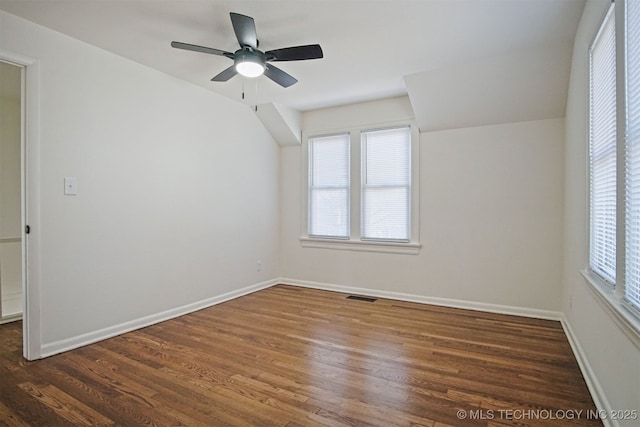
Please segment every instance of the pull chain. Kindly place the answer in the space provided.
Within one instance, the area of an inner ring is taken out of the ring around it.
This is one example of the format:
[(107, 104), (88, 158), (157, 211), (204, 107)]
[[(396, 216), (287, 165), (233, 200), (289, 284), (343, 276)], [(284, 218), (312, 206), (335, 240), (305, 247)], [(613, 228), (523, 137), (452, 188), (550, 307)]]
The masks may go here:
[[(242, 77), (242, 88), (241, 99), (244, 100), (246, 99), (246, 78)], [(257, 79), (253, 79), (255, 84), (254, 87), (255, 97), (256, 102), (258, 98), (258, 79), (256, 78)], [(254, 104), (253, 108), (256, 113), (258, 109), (258, 104)]]
[(257, 108), (258, 94), (258, 78), (257, 78), (253, 80), (255, 80), (255, 100), (256, 104), (254, 104), (254, 111), (257, 112), (258, 106)]

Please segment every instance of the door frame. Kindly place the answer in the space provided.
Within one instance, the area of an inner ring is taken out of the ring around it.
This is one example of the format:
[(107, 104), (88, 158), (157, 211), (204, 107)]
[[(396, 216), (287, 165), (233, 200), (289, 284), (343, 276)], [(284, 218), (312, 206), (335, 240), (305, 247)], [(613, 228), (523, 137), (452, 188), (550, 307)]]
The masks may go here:
[[(39, 208), (40, 156), (40, 65), (38, 60), (0, 49), (0, 60), (22, 67), (21, 124), (21, 166), (22, 268), (23, 330), (23, 356), (29, 360), (41, 358), (41, 298), (40, 275), (40, 212)], [(25, 233), (27, 224), (30, 229), (30, 234)]]

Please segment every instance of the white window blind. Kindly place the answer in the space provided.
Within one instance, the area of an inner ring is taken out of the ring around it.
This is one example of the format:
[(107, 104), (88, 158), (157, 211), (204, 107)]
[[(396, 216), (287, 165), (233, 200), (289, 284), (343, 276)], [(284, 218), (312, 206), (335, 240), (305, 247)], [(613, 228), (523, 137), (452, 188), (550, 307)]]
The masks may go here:
[(363, 239), (379, 240), (410, 241), (410, 213), (411, 173), (410, 169), (411, 135), (410, 127), (397, 128), (362, 132), (362, 183), (361, 235)]
[(624, 298), (626, 302), (636, 308), (640, 310), (640, 1), (627, 1), (626, 6), (626, 65), (627, 127), (625, 150), (626, 155), (625, 174), (626, 202), (625, 215), (626, 219), (625, 244), (626, 251), (625, 264), (625, 287)]
[(350, 138), (349, 133), (311, 138), (309, 142), (310, 155), (309, 200), (309, 235), (318, 237), (341, 238), (349, 238), (350, 234), (349, 218), (350, 190)]
[(611, 7), (590, 50), (590, 93), (589, 148), (590, 178), (590, 268), (613, 286), (616, 279), (616, 56), (614, 8)]

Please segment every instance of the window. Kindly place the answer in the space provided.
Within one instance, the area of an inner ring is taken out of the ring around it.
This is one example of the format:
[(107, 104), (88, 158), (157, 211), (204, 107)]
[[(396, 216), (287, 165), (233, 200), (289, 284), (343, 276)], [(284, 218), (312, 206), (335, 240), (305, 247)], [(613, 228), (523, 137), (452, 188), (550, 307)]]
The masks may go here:
[(411, 187), (410, 160), (411, 136), (409, 127), (362, 132), (362, 225), (361, 235), (363, 239), (409, 241), (410, 233), (410, 203)]
[(306, 136), (302, 149), (304, 161), (302, 171), (307, 180), (302, 208), (306, 229), (302, 230), (301, 243), (303, 247), (408, 254), (418, 254), (421, 246), (419, 242), (418, 181), (418, 129), (406, 121), (383, 123), (378, 127), (350, 127)]
[(637, 310), (640, 309), (640, 1), (627, 1), (626, 6), (626, 97), (627, 108), (626, 115), (625, 169), (625, 224), (625, 284), (624, 301)]
[(614, 8), (612, 6), (606, 16), (602, 26), (590, 50), (590, 101), (589, 110), (590, 114), (589, 137), (590, 192), (590, 268), (608, 283), (614, 286), (616, 279), (616, 129), (616, 56)]
[(313, 138), (309, 140), (310, 166), (309, 191), (309, 234), (312, 236), (332, 238), (349, 238), (350, 232), (349, 212), (350, 198), (350, 139), (349, 134), (340, 134)]
[[(640, 1), (624, 1), (611, 5), (590, 50), (589, 160), (590, 168), (590, 269), (584, 275), (617, 320), (634, 332), (633, 336), (640, 339)], [(616, 71), (616, 55), (620, 55), (617, 61), (623, 68)], [(624, 22), (615, 22), (615, 16), (624, 17)], [(616, 26), (623, 27), (616, 38)], [(615, 7), (622, 7), (619, 14), (614, 13)], [(612, 286), (602, 286), (603, 281)], [(616, 132), (617, 127), (625, 132)]]

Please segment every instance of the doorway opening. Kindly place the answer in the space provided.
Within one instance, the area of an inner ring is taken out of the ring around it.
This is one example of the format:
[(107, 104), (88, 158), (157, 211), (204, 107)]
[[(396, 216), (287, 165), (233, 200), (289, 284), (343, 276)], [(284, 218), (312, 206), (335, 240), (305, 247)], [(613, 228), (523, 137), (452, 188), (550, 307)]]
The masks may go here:
[(0, 59), (0, 323), (22, 320), (23, 315), (24, 287), (23, 283), (25, 269), (23, 239), (23, 164), (24, 117), (23, 109), (24, 67)]

